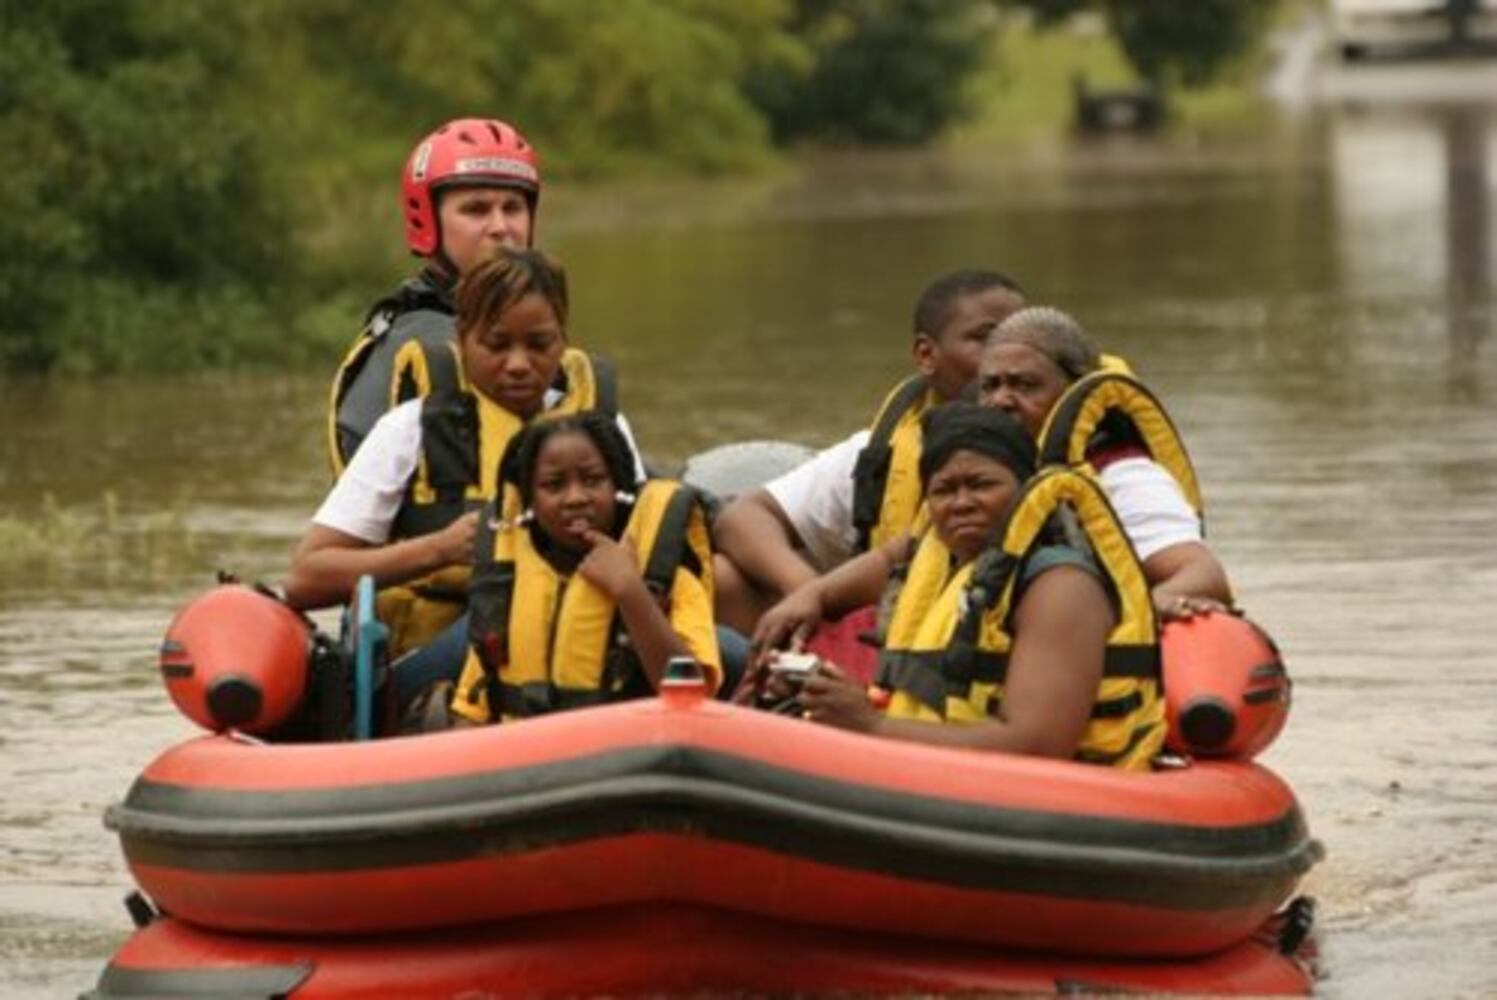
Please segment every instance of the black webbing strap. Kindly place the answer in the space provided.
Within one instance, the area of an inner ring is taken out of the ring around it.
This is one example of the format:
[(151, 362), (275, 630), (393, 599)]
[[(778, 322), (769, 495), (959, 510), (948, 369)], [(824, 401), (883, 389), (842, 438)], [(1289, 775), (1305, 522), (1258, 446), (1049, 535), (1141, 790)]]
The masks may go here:
[[(514, 562), (495, 560), (494, 549), (499, 526), (498, 522), (499, 498), (488, 503), (480, 517), (475, 544), (475, 561), (469, 587), (469, 646), (475, 650), (484, 673), (484, 686), (488, 696), (491, 714), (497, 716), (502, 695), (499, 673), (507, 654), (509, 618), (515, 590), (516, 568)], [(476, 702), (478, 689), (477, 684), (467, 693), (471, 702)]]
[(650, 552), (642, 571), (642, 576), (648, 588), (658, 596), (667, 595), (671, 592), (676, 570), (683, 562), (684, 552), (687, 547), (691, 516), (694, 510), (699, 508), (702, 502), (700, 493), (689, 485), (681, 484), (667, 503)]
[(596, 395), (594, 408), (610, 416), (616, 416), (619, 411), (619, 399), (617, 371), (612, 362), (598, 355), (588, 354), (593, 372)]
[(878, 417), (867, 444), (858, 454), (853, 471), (854, 487), (852, 510), (852, 522), (857, 534), (857, 550), (862, 551), (868, 548), (872, 532), (878, 523), (893, 456), (891, 442), (894, 431), (903, 417), (923, 397), (928, 387), (925, 378), (917, 375), (907, 378), (897, 389)]

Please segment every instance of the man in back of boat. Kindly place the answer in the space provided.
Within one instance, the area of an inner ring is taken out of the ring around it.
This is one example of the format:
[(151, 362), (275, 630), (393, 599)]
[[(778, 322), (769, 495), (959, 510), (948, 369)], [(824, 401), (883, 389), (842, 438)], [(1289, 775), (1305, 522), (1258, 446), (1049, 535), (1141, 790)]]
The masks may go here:
[(963, 269), (940, 276), (923, 291), (914, 308), (912, 354), (915, 371), (888, 394), (871, 426), (824, 450), (794, 470), (735, 500), (718, 518), (715, 529), (719, 621), (750, 635), (763, 611), (806, 582), (875, 545), (909, 532), (922, 499), (918, 472), (921, 418), (932, 407), (956, 399), (969, 389), (976, 376), (978, 356), (990, 330), (1025, 304), (1022, 290), (1013, 279), (997, 271)]
[(372, 306), (363, 330), (335, 375), (328, 418), (328, 444), (333, 472), (341, 473), (380, 416), (397, 403), (447, 389), (454, 370), (448, 360), (454, 340), (454, 289), (459, 279), (503, 246), (526, 248), (533, 244), (541, 182), (535, 150), (516, 128), (498, 119), (459, 119), (444, 124), (419, 142), (408, 157), (402, 173), (401, 200), (407, 246), (422, 262), (418, 272)]

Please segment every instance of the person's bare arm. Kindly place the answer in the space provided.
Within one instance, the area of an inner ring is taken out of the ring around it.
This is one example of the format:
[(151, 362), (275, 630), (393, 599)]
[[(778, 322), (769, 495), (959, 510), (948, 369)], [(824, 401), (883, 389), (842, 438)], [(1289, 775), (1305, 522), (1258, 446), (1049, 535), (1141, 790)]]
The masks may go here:
[(799, 539), (785, 512), (768, 491), (760, 488), (736, 498), (717, 518), (713, 531), (715, 549), (730, 560), (751, 583), (778, 596), (787, 595), (803, 584), (816, 578), (816, 571), (797, 548)]
[(852, 610), (878, 602), (899, 558), (909, 546), (908, 537), (901, 537), (849, 560), (822, 577), (814, 577), (787, 596), (763, 615), (752, 637), (752, 647), (756, 654), (793, 645), (804, 640), (821, 620), (838, 617)]
[(304, 535), (294, 555), (291, 570), (283, 585), (288, 605), (307, 611), (346, 602), (361, 576), (370, 574), (381, 587), (405, 582), (450, 565), (472, 562), (479, 511), (465, 514), (440, 532), (378, 546), (336, 529), (314, 523)]
[(1213, 552), (1202, 542), (1181, 542), (1156, 552), (1143, 562), (1145, 576), (1150, 586), (1155, 608), (1163, 618), (1187, 618), (1196, 613), (1226, 610), (1233, 602), (1230, 585), (1224, 568)]

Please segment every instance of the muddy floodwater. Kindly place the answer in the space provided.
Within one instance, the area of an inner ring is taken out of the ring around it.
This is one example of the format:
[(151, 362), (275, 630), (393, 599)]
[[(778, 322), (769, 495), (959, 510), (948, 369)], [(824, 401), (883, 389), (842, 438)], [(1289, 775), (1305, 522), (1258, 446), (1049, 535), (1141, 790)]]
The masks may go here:
[[(548, 194), (541, 236), (572, 271), (575, 340), (614, 359), (623, 375), (623, 402), (646, 452), (663, 466), (727, 440), (772, 437), (826, 444), (863, 422), (907, 364), (910, 304), (929, 277), (960, 264), (997, 267), (1018, 276), (1035, 300), (1065, 307), (1139, 371), (1170, 407), (1196, 457), (1208, 503), (1208, 537), (1227, 563), (1244, 608), (1279, 639), (1295, 682), (1292, 722), (1264, 761), (1292, 785), (1328, 855), (1303, 886), (1319, 900), (1326, 996), (1497, 995), (1497, 351), (1492, 293), (1497, 216), (1497, 114), (1480, 107), (1443, 105), (1319, 112), (1249, 143), (1113, 143), (937, 154), (828, 157), (769, 179)], [(170, 613), (221, 568), (274, 581), (327, 484), (321, 420), (328, 371), (81, 384), (0, 383), (0, 966), (0, 995), (65, 996), (87, 988), (130, 928), (121, 900), (131, 882), (100, 814), (155, 754), (191, 732), (163, 695), (153, 664)]]

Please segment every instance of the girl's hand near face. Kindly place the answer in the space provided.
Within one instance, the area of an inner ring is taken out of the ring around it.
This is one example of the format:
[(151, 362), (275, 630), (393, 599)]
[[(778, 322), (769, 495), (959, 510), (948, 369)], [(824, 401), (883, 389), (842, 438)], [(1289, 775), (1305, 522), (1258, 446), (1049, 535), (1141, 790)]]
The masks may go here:
[(590, 550), (578, 566), (577, 573), (604, 592), (616, 602), (620, 601), (625, 593), (634, 586), (643, 586), (643, 580), (636, 557), (631, 547), (624, 545), (598, 530), (592, 529), (583, 536)]

